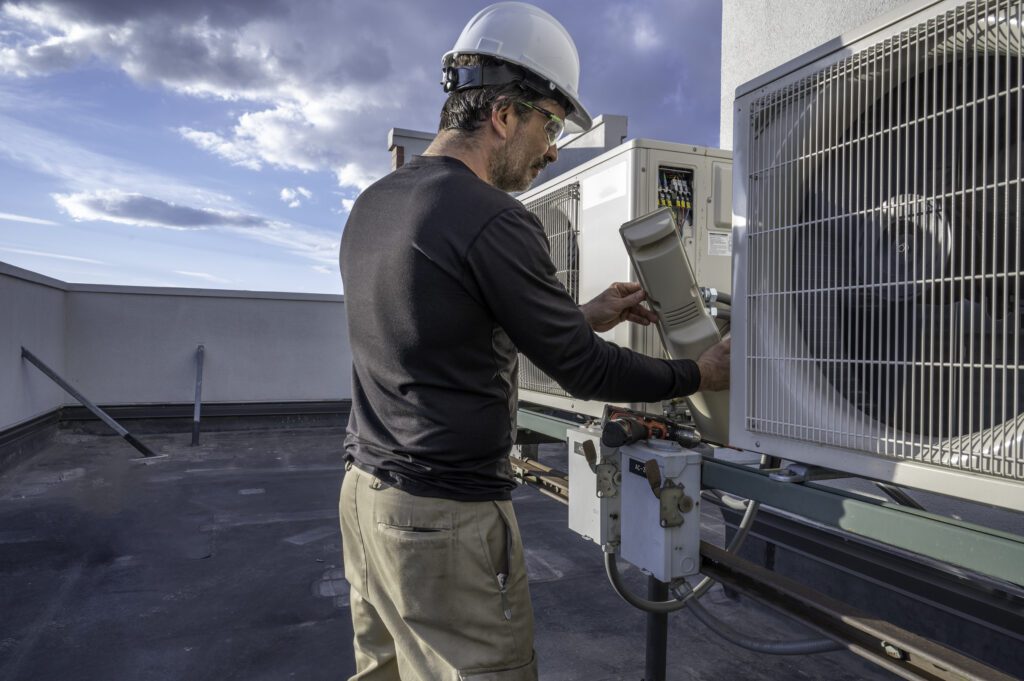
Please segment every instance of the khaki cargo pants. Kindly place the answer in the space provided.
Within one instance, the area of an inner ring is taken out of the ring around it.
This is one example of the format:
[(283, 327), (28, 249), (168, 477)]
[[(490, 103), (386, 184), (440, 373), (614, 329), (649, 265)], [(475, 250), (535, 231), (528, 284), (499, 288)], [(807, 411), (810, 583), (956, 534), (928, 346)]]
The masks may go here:
[(522, 544), (511, 502), (463, 502), (414, 496), (385, 485), (375, 477), (350, 465), (343, 481), (340, 503), (345, 573), (350, 586), (350, 604), (353, 620), (356, 673), (349, 681), (534, 681), (538, 677), (533, 651), (534, 624)]

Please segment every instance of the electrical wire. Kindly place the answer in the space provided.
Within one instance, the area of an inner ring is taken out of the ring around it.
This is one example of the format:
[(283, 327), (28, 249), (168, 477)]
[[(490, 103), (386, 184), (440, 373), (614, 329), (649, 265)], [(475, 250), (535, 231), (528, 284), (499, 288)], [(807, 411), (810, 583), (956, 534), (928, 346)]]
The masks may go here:
[[(706, 576), (692, 589), (684, 582), (671, 590), (676, 599), (667, 601), (652, 601), (633, 594), (623, 585), (614, 552), (606, 552), (604, 559), (606, 573), (614, 591), (630, 605), (644, 611), (659, 614), (671, 613), (688, 606), (698, 620), (716, 634), (737, 646), (759, 653), (777, 655), (805, 655), (840, 650), (843, 646), (828, 638), (787, 641), (772, 641), (747, 637), (712, 615), (698, 603), (699, 598), (714, 584), (714, 580)], [(736, 498), (716, 490), (707, 490), (721, 500), (723, 504), (735, 510), (744, 509), (744, 514), (732, 539), (725, 548), (728, 553), (735, 553), (742, 546), (752, 526), (760, 505), (758, 501), (750, 499), (744, 503)], [(767, 457), (762, 456), (760, 465), (763, 469), (770, 463)]]
[[(661, 613), (674, 612), (686, 606), (687, 602), (699, 598), (715, 583), (711, 577), (705, 577), (684, 596), (668, 601), (651, 601), (638, 596), (628, 591), (622, 583), (614, 553), (606, 553), (604, 561), (607, 575), (614, 591), (624, 600), (634, 607), (648, 612)], [(760, 504), (753, 500), (748, 500), (745, 506), (745, 513), (739, 524), (737, 532), (727, 546), (726, 551), (733, 553), (738, 550), (746, 538), (752, 525)]]
[(707, 611), (695, 598), (688, 602), (689, 610), (697, 620), (717, 635), (738, 646), (759, 653), (775, 655), (804, 655), (821, 653), (844, 649), (844, 646), (829, 638), (795, 640), (791, 641), (777, 641), (753, 638), (736, 630)]

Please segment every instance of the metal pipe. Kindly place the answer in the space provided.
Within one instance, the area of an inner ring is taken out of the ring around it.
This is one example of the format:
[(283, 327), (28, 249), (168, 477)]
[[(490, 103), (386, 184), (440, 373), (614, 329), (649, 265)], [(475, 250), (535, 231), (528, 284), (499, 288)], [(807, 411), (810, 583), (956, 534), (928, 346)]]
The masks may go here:
[(196, 358), (196, 370), (195, 393), (191, 446), (197, 446), (199, 442), (201, 411), (201, 399), (203, 375), (204, 353), (204, 345), (200, 344), (197, 349)]
[[(668, 616), (666, 612), (653, 613), (649, 611), (646, 616), (646, 649), (644, 681), (665, 681), (666, 677), (667, 658)], [(669, 597), (668, 585), (651, 575), (648, 579), (648, 599), (655, 602), (664, 601)]]
[(72, 396), (136, 449), (146, 457), (154, 457), (155, 453), (133, 436), (122, 426), (51, 369), (23, 346), (21, 350), (22, 357), (32, 364)]

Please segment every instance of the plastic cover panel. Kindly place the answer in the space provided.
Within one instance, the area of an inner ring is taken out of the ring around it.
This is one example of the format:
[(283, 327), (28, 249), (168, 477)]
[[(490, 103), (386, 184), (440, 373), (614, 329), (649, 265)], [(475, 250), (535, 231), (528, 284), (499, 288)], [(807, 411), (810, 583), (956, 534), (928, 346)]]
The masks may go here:
[(747, 389), (743, 425), (749, 431), (863, 452), (876, 457), (1024, 482), (1024, 382), (1021, 377), (1024, 245), (1021, 235), (1022, 1), (994, 0), (961, 5), (844, 58), (794, 83), (756, 98), (746, 111), (746, 237), (745, 280)]
[[(557, 277), (574, 301), (579, 302), (579, 213), (580, 191), (579, 183), (574, 183), (543, 197), (523, 205), (536, 215), (543, 225), (548, 240), (551, 259), (556, 268)], [(519, 359), (519, 388), (561, 396), (568, 396), (567, 392), (522, 354)]]

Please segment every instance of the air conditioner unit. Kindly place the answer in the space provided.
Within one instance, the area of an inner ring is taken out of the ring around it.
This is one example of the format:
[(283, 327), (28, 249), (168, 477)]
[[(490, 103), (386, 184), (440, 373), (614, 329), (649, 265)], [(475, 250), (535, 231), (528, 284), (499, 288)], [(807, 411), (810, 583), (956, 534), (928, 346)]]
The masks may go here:
[[(673, 212), (685, 250), (700, 285), (727, 292), (731, 290), (731, 190), (732, 167), (731, 154), (726, 151), (637, 138), (623, 144), (517, 197), (544, 223), (551, 255), (562, 284), (577, 302), (588, 302), (615, 281), (637, 281), (618, 230), (622, 225), (667, 205)], [(519, 400), (600, 418), (606, 403), (574, 399), (523, 355), (519, 367)], [(642, 327), (632, 324), (622, 324), (601, 335), (609, 341), (654, 356), (666, 356), (656, 326)], [(661, 405), (623, 404), (631, 409), (660, 411)]]
[(843, 40), (834, 41), (739, 88), (735, 104), (734, 293), (733, 365), (730, 442), (741, 448), (1024, 511), (1024, 378), (1022, 374), (1024, 243), (1021, 232), (1022, 2), (1005, 0), (979, 3), (913, 2)]

